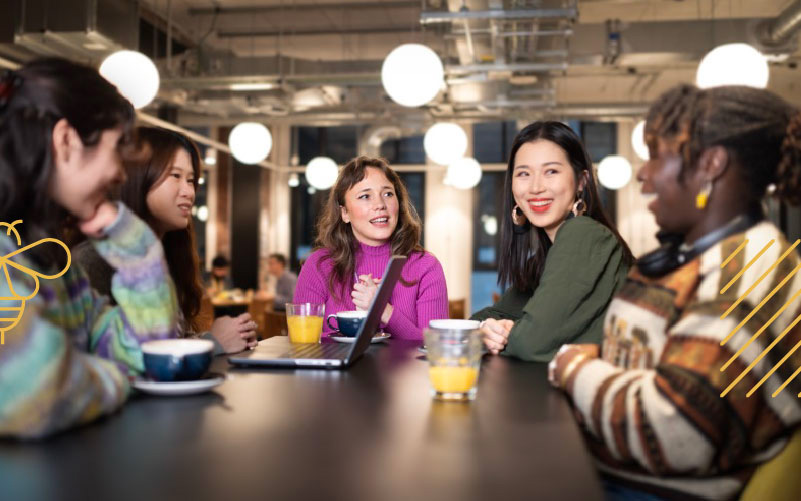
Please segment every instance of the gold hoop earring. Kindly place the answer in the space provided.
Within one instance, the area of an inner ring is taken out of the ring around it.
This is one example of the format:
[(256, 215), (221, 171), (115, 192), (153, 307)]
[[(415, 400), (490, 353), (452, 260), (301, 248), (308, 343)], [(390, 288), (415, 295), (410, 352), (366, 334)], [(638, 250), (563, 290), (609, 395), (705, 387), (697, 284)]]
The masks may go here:
[(704, 188), (701, 189), (696, 196), (696, 207), (699, 209), (705, 209), (708, 204), (712, 189), (712, 181), (710, 180), (705, 184)]
[(580, 197), (580, 193), (577, 193), (577, 199), (572, 208), (572, 212), (574, 217), (578, 217), (582, 215), (586, 212), (586, 204), (582, 198)]
[(526, 224), (526, 219), (524, 215), (518, 205), (514, 205), (512, 212), (512, 220), (514, 225), (518, 226), (522, 226)]

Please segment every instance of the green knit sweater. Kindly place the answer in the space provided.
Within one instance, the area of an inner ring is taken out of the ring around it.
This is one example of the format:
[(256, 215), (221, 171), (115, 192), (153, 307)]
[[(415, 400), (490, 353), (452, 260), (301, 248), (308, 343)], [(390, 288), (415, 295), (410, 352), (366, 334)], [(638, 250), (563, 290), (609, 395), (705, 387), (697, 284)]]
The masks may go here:
[(600, 343), (603, 337), (602, 326), (604, 315), (612, 297), (624, 282), (629, 266), (625, 261), (623, 248), (610, 230), (592, 218), (581, 216), (567, 221), (559, 228), (554, 242), (547, 255), (543, 272), (538, 286), (533, 293), (519, 291), (511, 286), (496, 303), (473, 314), (472, 319), (509, 319), (515, 321), (503, 354), (514, 356), (527, 361), (550, 361), (560, 346), (567, 343)]

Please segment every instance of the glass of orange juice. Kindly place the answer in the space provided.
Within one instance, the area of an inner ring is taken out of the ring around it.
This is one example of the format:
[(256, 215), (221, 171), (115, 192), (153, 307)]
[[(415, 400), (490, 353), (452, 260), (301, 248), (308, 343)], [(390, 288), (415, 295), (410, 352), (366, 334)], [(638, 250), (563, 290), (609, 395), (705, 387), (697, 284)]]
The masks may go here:
[(474, 329), (435, 329), (429, 328), (424, 331), (424, 335), (429, 365), (429, 375), (432, 388), (432, 396), (438, 400), (459, 401), (466, 401), (473, 400), (476, 395), (480, 364), (482, 353), (482, 343), (480, 330)]
[(322, 328), (324, 315), (324, 304), (306, 303), (296, 304), (290, 303), (286, 303), (286, 310), (289, 339), (291, 343), (319, 343), (321, 339)]

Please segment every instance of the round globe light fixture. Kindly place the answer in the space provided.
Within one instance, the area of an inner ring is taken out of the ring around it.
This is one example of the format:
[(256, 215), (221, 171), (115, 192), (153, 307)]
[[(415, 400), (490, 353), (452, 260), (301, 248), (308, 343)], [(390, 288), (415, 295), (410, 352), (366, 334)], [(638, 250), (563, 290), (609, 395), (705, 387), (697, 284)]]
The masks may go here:
[(447, 170), (444, 184), (460, 189), (470, 189), (474, 187), (480, 182), (482, 175), (481, 167), (478, 161), (473, 158), (465, 157), (450, 164)]
[(272, 137), (270, 132), (263, 124), (252, 122), (242, 122), (235, 126), (229, 134), (228, 143), (234, 157), (239, 162), (245, 164), (256, 164), (266, 159), (270, 152), (272, 147)]
[(632, 132), (631, 141), (632, 147), (636, 155), (641, 159), (647, 161), (650, 157), (649, 150), (644, 139), (644, 133), (645, 121), (643, 120), (636, 124)]
[(418, 107), (432, 101), (444, 84), (444, 70), (441, 60), (434, 51), (425, 45), (417, 44), (404, 44), (393, 49), (385, 59), (382, 66), (381, 76), (383, 87), (392, 100), (403, 106), (410, 107)]
[(750, 45), (743, 43), (734, 43), (719, 46), (712, 50), (702, 59), (697, 70), (696, 81), (697, 86), (701, 88), (707, 88), (724, 85), (744, 85), (759, 88), (766, 88), (769, 78), (769, 69), (767, 60), (764, 55)]
[(300, 183), (299, 177), (297, 173), (293, 173), (289, 176), (288, 181), (288, 185), (292, 188), (298, 187)]
[(150, 58), (139, 52), (127, 50), (122, 50), (109, 55), (102, 63), (99, 69), (99, 73), (110, 82), (115, 85), (120, 93), (131, 102), (135, 109), (140, 109), (151, 103), (158, 91), (160, 83), (159, 73), (155, 65)]
[(207, 148), (205, 154), (204, 163), (210, 166), (216, 165), (217, 161), (217, 153), (216, 149), (212, 148)]
[(456, 124), (443, 122), (435, 124), (428, 129), (424, 137), (424, 148), (427, 155), (431, 160), (438, 164), (447, 165), (463, 157), (467, 149), (467, 137), (462, 127)]
[(306, 168), (305, 177), (311, 186), (319, 190), (326, 190), (332, 187), (336, 181), (338, 174), (338, 167), (336, 163), (333, 159), (326, 157), (315, 157), (309, 161)]
[(627, 159), (618, 155), (609, 155), (602, 160), (598, 166), (598, 179), (601, 184), (608, 189), (615, 190), (622, 188), (629, 182), (632, 176), (632, 169), (631, 165)]

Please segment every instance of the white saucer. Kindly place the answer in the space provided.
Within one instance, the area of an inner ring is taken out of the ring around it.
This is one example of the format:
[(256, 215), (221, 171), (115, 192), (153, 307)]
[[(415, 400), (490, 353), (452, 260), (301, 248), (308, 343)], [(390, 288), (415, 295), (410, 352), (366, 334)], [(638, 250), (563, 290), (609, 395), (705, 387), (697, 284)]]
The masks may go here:
[[(329, 337), (333, 340), (342, 343), (354, 343), (356, 338), (355, 337), (340, 336), (336, 336), (332, 333)], [(373, 336), (370, 343), (378, 343), (390, 338), (392, 336), (388, 333), (384, 332)]]
[(196, 394), (208, 391), (224, 382), (226, 378), (225, 374), (214, 373), (210, 373), (202, 379), (187, 381), (177, 381), (163, 382), (146, 379), (138, 378), (133, 381), (132, 386), (136, 389), (142, 392), (154, 395), (165, 396), (179, 396)]

